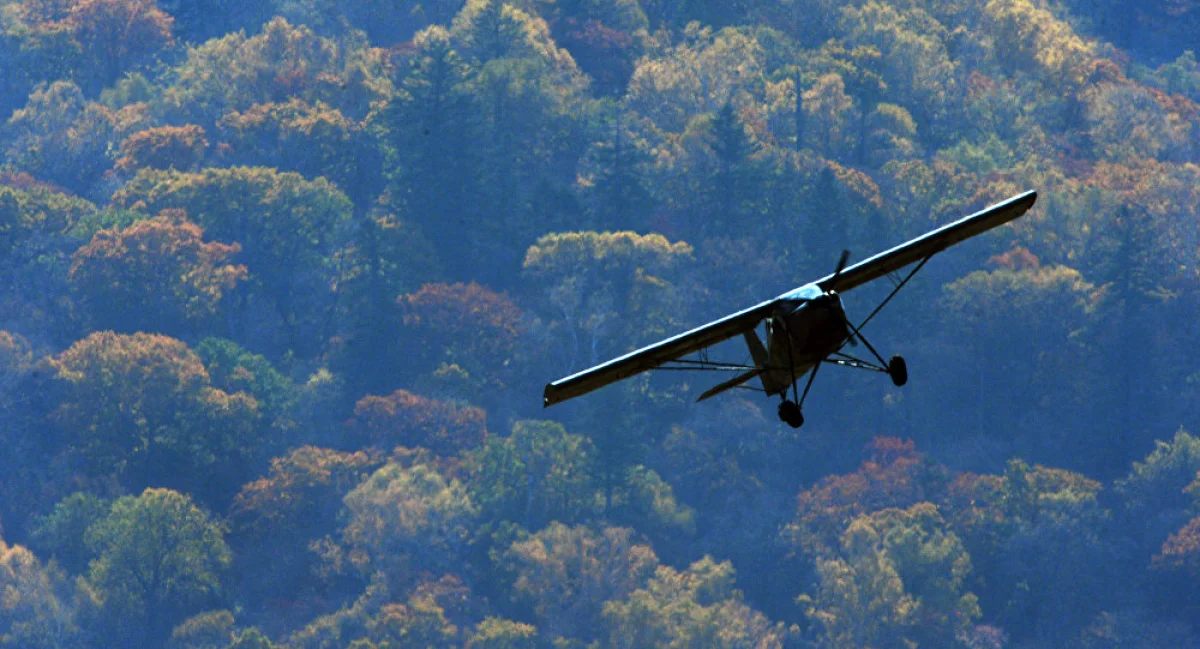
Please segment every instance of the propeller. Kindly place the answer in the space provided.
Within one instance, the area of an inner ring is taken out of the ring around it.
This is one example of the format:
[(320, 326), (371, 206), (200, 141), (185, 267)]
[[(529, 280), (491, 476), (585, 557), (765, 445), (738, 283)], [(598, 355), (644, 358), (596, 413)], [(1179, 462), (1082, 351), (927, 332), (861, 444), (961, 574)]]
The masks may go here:
[[(843, 250), (839, 259), (835, 272), (832, 277), (831, 284), (836, 285), (837, 280), (847, 265), (850, 255), (850, 250)], [(857, 346), (858, 344), (857, 337), (851, 333), (848, 332), (848, 337), (847, 339), (851, 346)]]
[(848, 262), (850, 255), (850, 250), (843, 250), (839, 260), (831, 283), (836, 284), (837, 279), (845, 268)]

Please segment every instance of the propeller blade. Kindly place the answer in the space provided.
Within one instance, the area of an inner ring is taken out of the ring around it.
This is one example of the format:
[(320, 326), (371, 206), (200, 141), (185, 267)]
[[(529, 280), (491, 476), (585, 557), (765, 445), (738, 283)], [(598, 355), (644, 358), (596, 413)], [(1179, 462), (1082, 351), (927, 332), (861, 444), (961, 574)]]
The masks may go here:
[(850, 250), (843, 250), (841, 256), (839, 260), (833, 277), (837, 278), (845, 268), (848, 262), (850, 255)]
[[(834, 275), (833, 273), (834, 282), (835, 284), (837, 278), (845, 268), (847, 264), (851, 254), (849, 250), (843, 250), (840, 257)], [(847, 339), (851, 346), (857, 346), (858, 344), (857, 337), (850, 331), (848, 326)]]

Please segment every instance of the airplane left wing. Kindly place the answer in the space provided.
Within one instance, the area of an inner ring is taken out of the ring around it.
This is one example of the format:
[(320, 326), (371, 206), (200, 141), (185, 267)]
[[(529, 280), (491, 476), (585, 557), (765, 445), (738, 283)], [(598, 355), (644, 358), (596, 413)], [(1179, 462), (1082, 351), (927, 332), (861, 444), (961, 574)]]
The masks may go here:
[(582, 395), (609, 384), (660, 366), (667, 362), (697, 351), (741, 334), (752, 329), (768, 316), (778, 300), (772, 299), (686, 332), (650, 345), (607, 362), (548, 384), (544, 391), (544, 406), (548, 406)]

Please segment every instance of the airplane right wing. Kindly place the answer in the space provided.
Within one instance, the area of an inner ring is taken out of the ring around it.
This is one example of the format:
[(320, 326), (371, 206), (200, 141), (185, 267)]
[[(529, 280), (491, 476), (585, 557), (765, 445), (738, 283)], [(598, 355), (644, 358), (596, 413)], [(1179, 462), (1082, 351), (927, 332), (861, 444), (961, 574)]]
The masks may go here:
[(929, 257), (953, 245), (1018, 218), (1032, 207), (1038, 197), (1035, 191), (1028, 191), (935, 230), (846, 268), (839, 274), (835, 273), (815, 282), (824, 291), (832, 290), (841, 293), (900, 269), (908, 265)]
[(772, 299), (699, 327), (546, 385), (544, 392), (544, 406), (553, 405), (639, 373), (659, 367), (665, 363), (741, 334), (752, 329), (768, 316), (778, 300)]

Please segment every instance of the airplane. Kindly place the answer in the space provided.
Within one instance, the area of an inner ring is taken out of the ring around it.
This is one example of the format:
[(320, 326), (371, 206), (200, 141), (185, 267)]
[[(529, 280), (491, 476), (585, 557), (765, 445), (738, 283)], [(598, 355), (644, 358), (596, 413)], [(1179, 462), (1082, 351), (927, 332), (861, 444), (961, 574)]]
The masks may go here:
[[(1016, 219), (1026, 213), (1038, 199), (1035, 191), (1027, 191), (848, 267), (849, 251), (843, 251), (834, 273), (746, 309), (545, 385), (543, 400), (545, 408), (649, 370), (674, 369), (737, 371), (737, 375), (702, 393), (698, 402), (735, 388), (759, 389), (744, 385), (757, 377), (766, 396), (779, 396), (778, 418), (795, 429), (803, 425), (802, 405), (823, 362), (886, 373), (896, 387), (903, 386), (908, 380), (907, 362), (898, 354), (886, 362), (862, 334), (862, 329), (934, 255), (951, 246)], [(862, 323), (855, 325), (847, 318), (840, 294), (884, 276), (893, 276), (894, 288)], [(709, 361), (706, 348), (740, 335), (745, 339), (752, 364)], [(873, 361), (859, 359), (843, 351), (847, 345), (856, 346), (860, 341), (873, 356)], [(802, 394), (798, 394), (798, 378), (808, 375)], [(917, 264), (901, 279), (896, 273), (911, 264)], [(759, 337), (757, 327), (765, 322), (765, 342)], [(681, 358), (699, 352), (699, 359)]]

